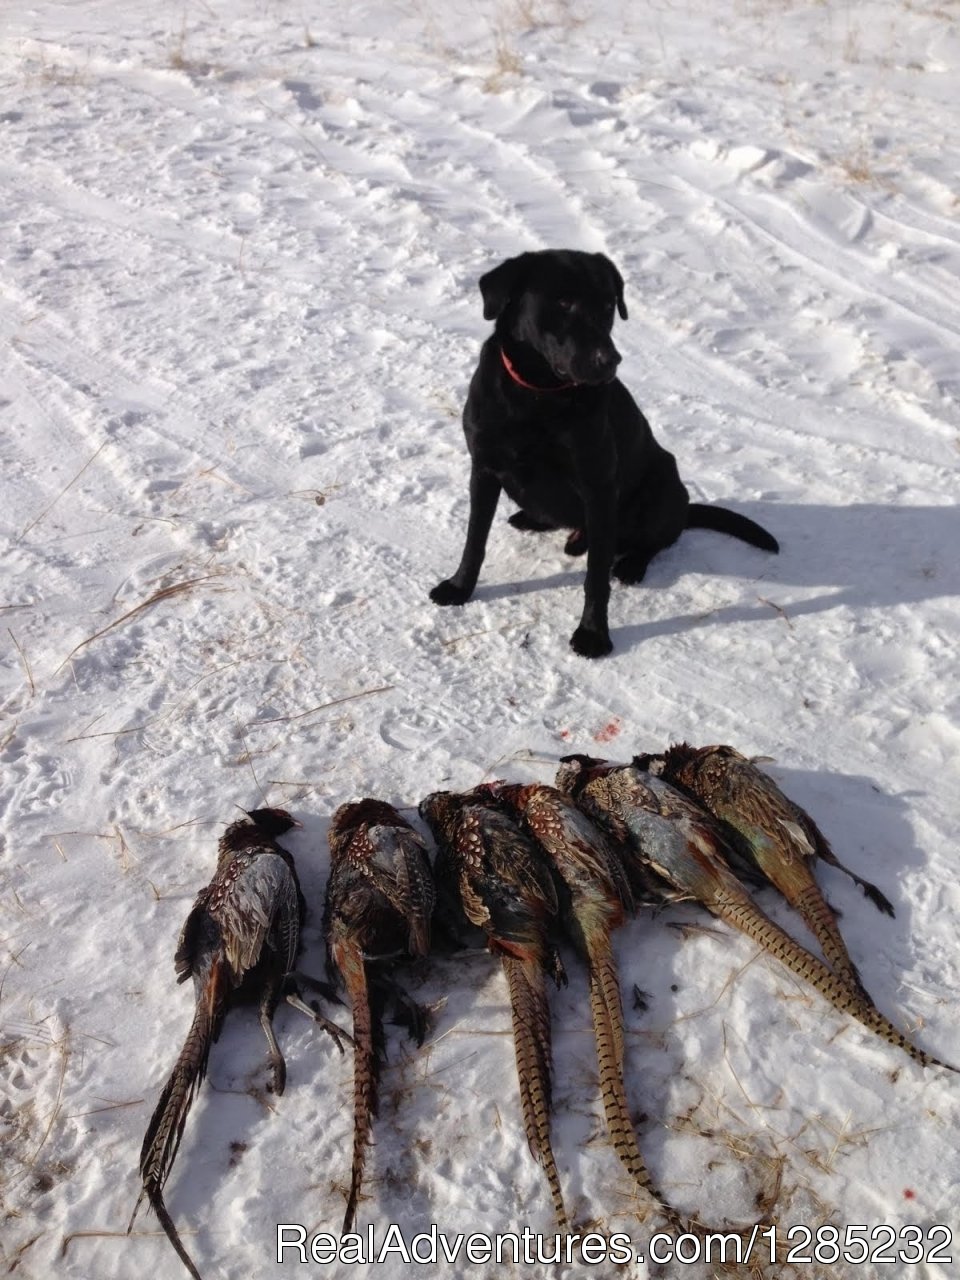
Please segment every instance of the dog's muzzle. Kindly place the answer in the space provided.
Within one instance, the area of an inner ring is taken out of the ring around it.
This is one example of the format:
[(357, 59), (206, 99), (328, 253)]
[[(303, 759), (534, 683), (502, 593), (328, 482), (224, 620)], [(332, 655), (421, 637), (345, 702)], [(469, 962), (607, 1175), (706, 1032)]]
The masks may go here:
[(569, 375), (575, 382), (587, 385), (600, 385), (613, 381), (622, 358), (613, 345), (603, 345), (589, 349), (578, 356), (571, 364)]

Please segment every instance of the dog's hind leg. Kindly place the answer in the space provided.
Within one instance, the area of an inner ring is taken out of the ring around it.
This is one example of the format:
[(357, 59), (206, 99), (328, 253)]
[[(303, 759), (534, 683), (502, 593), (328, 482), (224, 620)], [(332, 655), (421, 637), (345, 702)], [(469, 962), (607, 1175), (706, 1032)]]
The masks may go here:
[(612, 573), (616, 579), (626, 584), (636, 584), (641, 582), (656, 551), (636, 550), (617, 557), (613, 564)]
[(537, 519), (521, 509), (508, 517), (508, 522), (513, 528), (527, 532), (543, 532), (554, 531), (558, 526), (554, 523)]

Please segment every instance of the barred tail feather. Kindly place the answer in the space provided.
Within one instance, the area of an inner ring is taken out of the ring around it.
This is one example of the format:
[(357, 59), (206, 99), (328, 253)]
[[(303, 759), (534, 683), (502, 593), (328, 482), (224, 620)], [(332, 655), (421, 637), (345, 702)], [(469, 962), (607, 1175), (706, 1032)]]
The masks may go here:
[(902, 1049), (922, 1066), (937, 1065), (953, 1071), (958, 1069), (927, 1054), (916, 1046), (883, 1015), (861, 997), (854, 994), (835, 973), (777, 926), (744, 894), (740, 901), (714, 899), (710, 907), (717, 915), (755, 940), (766, 950), (778, 958), (793, 972), (813, 985), (835, 1008), (853, 1017), (888, 1042)]
[(141, 1150), (140, 1167), (143, 1188), (128, 1229), (132, 1228), (137, 1209), (146, 1195), (172, 1245), (192, 1275), (199, 1280), (199, 1274), (184, 1247), (163, 1201), (162, 1192), (179, 1148), (189, 1111), (198, 1088), (206, 1073), (210, 1049), (219, 1034), (226, 1007), (227, 983), (219, 960), (215, 960), (195, 1012), (189, 1032), (173, 1070), (162, 1092), (147, 1129)]
[(189, 1110), (196, 1092), (206, 1073), (210, 1048), (219, 1033), (225, 1011), (226, 987), (219, 962), (215, 962), (202, 997), (198, 1003), (188, 1035), (169, 1079), (162, 1092), (147, 1129), (141, 1151), (140, 1170), (145, 1187), (162, 1188), (165, 1184), (180, 1144)]
[(335, 944), (336, 960), (344, 979), (352, 1006), (354, 1049), (354, 1131), (351, 1182), (341, 1234), (351, 1231), (356, 1212), (364, 1173), (366, 1153), (373, 1120), (377, 1110), (377, 1088), (379, 1073), (379, 1054), (364, 958), (361, 949), (349, 939)]
[(203, 1280), (201, 1275), (182, 1242), (172, 1219), (164, 1203), (160, 1189), (147, 1187), (145, 1191), (151, 1205), (172, 1246), (182, 1261), (193, 1280)]
[[(602, 1001), (606, 1016), (616, 1066), (622, 1075), (624, 1064), (624, 1024), (620, 984), (609, 934), (605, 929), (596, 929), (589, 932), (584, 931), (591, 982), (591, 1003), (593, 1008), (595, 997), (593, 986), (597, 987), (596, 998)], [(595, 1029), (597, 1025), (597, 1011), (594, 1007), (594, 1021)]]
[(640, 1190), (651, 1200), (679, 1232), (687, 1231), (687, 1226), (671, 1206), (666, 1204), (655, 1188), (643, 1159), (628, 1107), (623, 1078), (623, 1022), (619, 988), (609, 937), (604, 934), (588, 942), (590, 969), (590, 999), (597, 1053), (601, 1093), (608, 1131), (616, 1154)]
[(808, 888), (802, 891), (796, 899), (794, 905), (819, 942), (827, 963), (852, 992), (871, 1006), (874, 1002), (864, 987), (858, 970), (851, 958), (841, 935), (834, 916), (817, 885), (812, 883)]
[(616, 1060), (615, 1040), (606, 1003), (599, 983), (591, 978), (590, 997), (598, 1061), (600, 1086), (608, 1131), (617, 1155), (640, 1189), (659, 1204), (659, 1199), (643, 1160), (629, 1113), (621, 1071)]
[(519, 1087), (525, 1131), (531, 1151), (543, 1168), (550, 1187), (558, 1227), (562, 1233), (568, 1233), (569, 1225), (563, 1201), (561, 1186), (550, 1139), (551, 1065), (549, 1030), (549, 1012), (542, 970), (530, 962), (505, 954), (502, 961), (509, 986)]

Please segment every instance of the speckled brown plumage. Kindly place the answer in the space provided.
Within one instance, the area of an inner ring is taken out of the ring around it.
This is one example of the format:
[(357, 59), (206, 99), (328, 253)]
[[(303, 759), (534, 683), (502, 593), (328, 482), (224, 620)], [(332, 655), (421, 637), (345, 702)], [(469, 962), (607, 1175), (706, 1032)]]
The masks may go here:
[[(305, 906), (292, 855), (278, 844), (275, 838), (297, 824), (285, 810), (268, 808), (253, 811), (228, 826), (219, 843), (216, 875), (197, 897), (181, 931), (174, 958), (178, 983), (193, 979), (197, 1007), (187, 1038), (147, 1128), (141, 1151), (140, 1170), (143, 1186), (134, 1214), (145, 1196), (149, 1200), (167, 1235), (190, 1274), (199, 1280), (198, 1270), (183, 1245), (161, 1195), (179, 1147), (190, 1106), (207, 1069), (211, 1045), (218, 1039), (228, 1009), (235, 1001), (254, 1000), (258, 1004), (261, 1025), (268, 1040), (273, 1091), (279, 1095), (285, 1090), (285, 1063), (273, 1032), (272, 1020), (279, 1001), (287, 992), (300, 946), (300, 932)], [(337, 1028), (318, 1017), (317, 1021), (335, 1036)]]
[[(370, 798), (341, 806), (334, 815), (328, 837), (331, 850), (331, 868), (324, 913), (324, 929), (329, 965), (339, 973), (349, 994), (353, 1013), (354, 1061), (354, 1135), (351, 1179), (342, 1232), (351, 1230), (359, 1198), (372, 1122), (377, 1110), (377, 1089), (383, 1044), (382, 1024), (378, 1008), (371, 1000), (371, 977), (367, 965), (383, 958), (427, 955), (435, 893), (425, 844), (409, 823), (390, 804)], [(424, 1022), (420, 1019), (417, 1035), (422, 1042)]]
[[(639, 762), (696, 798), (710, 813), (734, 829), (742, 847), (763, 874), (798, 911), (819, 942), (829, 966), (856, 994), (873, 1003), (849, 954), (835, 917), (812, 873), (820, 849), (824, 849), (836, 865), (836, 859), (812, 819), (786, 797), (772, 779), (734, 748), (723, 744), (696, 749), (684, 743), (673, 746), (661, 757), (642, 757)], [(893, 907), (876, 887), (853, 876), (876, 905), (893, 915)]]
[(588, 967), (591, 1010), (597, 1053), (601, 1091), (608, 1131), (616, 1153), (647, 1201), (652, 1203), (681, 1232), (689, 1228), (655, 1188), (644, 1163), (628, 1106), (624, 1082), (624, 1022), (619, 980), (610, 936), (634, 909), (633, 895), (621, 856), (606, 834), (577, 809), (572, 800), (555, 788), (542, 784), (516, 785), (488, 784), (484, 789), (515, 812), (549, 858), (566, 891), (562, 896), (565, 924)]
[(584, 757), (566, 757), (558, 774), (558, 786), (573, 796), (588, 815), (607, 825), (608, 830), (669, 883), (696, 898), (714, 914), (746, 933), (803, 979), (815, 986), (837, 1009), (848, 1014), (886, 1040), (904, 1050), (923, 1066), (936, 1065), (956, 1069), (923, 1052), (866, 1000), (854, 992), (823, 963), (797, 943), (767, 917), (731, 871), (726, 859), (729, 842), (721, 825), (695, 801), (660, 778), (631, 765), (619, 765)]
[(550, 868), (538, 847), (495, 802), (481, 794), (439, 792), (426, 797), (419, 808), (439, 844), (434, 874), (459, 900), (466, 918), (486, 934), (490, 951), (499, 956), (509, 985), (517, 1070), (524, 1126), (531, 1152), (544, 1169), (551, 1191), (558, 1228), (565, 1233), (569, 1228), (550, 1137), (552, 1061), (550, 1017), (545, 978), (549, 971), (558, 982), (566, 980), (551, 934), (559, 906)]

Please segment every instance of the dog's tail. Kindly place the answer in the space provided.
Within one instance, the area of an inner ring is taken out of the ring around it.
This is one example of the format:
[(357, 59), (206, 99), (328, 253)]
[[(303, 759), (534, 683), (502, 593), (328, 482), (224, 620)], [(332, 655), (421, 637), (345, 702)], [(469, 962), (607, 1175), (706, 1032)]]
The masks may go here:
[(757, 523), (745, 516), (722, 507), (696, 503), (689, 503), (685, 528), (701, 528), (723, 533), (737, 538), (753, 546), (774, 553), (779, 553), (779, 543), (770, 533)]

